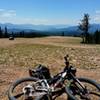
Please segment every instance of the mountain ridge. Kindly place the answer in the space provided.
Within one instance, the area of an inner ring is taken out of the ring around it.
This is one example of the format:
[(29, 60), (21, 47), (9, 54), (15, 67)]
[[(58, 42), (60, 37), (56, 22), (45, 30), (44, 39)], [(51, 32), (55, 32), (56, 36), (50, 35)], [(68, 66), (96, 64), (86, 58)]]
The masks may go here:
[[(26, 24), (19, 24), (5, 23), (4, 24), (0, 23), (1, 28), (5, 29), (3, 28), (7, 27), (10, 33), (11, 31), (15, 32), (19, 32), (21, 31), (30, 32), (39, 31), (43, 32), (47, 32), (47, 35), (49, 31), (49, 34), (53, 35), (53, 32), (55, 34), (56, 33), (57, 34), (58, 32), (58, 35), (62, 33), (63, 31), (65, 35), (76, 35), (74, 34), (78, 35), (82, 32), (78, 29), (78, 24), (77, 26), (73, 25), (75, 26), (65, 25), (44, 25), (40, 24), (40, 25)], [(91, 24), (90, 27), (89, 31), (90, 33), (94, 33), (96, 30), (100, 30), (100, 24)]]

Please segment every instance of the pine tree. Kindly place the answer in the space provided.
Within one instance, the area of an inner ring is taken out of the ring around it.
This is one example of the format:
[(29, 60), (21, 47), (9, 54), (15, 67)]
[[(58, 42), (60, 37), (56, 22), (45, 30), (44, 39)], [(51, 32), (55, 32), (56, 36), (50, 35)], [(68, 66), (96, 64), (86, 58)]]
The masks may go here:
[(0, 26), (0, 39), (2, 37), (3, 33), (2, 29), (1, 28)]
[(79, 28), (82, 32), (83, 43), (88, 43), (89, 41), (89, 32), (88, 34), (89, 26), (89, 14), (84, 14), (84, 16), (80, 23), (79, 24)]
[(63, 37), (65, 35), (63, 31), (62, 34)]
[(98, 44), (100, 44), (100, 31), (96, 30), (95, 34), (94, 35), (95, 39), (95, 43)]
[(8, 36), (8, 30), (6, 26), (5, 28), (5, 38), (9, 37)]

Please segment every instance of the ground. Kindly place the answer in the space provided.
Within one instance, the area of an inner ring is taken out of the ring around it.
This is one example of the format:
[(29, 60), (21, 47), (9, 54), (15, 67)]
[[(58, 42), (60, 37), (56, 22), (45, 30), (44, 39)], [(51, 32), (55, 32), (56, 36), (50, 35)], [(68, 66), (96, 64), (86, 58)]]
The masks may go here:
[(0, 91), (1, 89), (0, 96), (1, 100), (8, 100), (7, 95), (7, 91), (12, 82), (17, 79), (20, 78), (27, 76), (28, 76), (28, 70), (29, 68), (33, 68), (38, 64), (42, 64), (46, 66), (50, 69), (51, 74), (53, 75), (63, 70), (64, 66), (64, 60), (63, 58), (67, 53), (70, 57), (70, 63), (77, 68), (77, 76), (82, 77), (87, 77), (92, 79), (100, 83), (100, 60), (100, 45), (88, 45), (80, 44), (81, 39), (80, 38), (66, 37), (45, 37), (41, 38), (15, 38), (15, 40), (4, 39), (0, 39)]

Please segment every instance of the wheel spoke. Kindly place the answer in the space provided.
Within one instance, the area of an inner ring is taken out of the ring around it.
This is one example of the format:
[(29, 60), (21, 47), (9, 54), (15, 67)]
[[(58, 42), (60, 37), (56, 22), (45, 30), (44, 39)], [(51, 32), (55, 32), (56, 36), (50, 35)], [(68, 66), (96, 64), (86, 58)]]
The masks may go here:
[(17, 94), (17, 95), (13, 97), (17, 98), (21, 97), (21, 96), (25, 94), (23, 93), (19, 93), (21, 94)]
[(90, 94), (94, 94), (95, 95), (100, 96), (100, 92), (92, 91), (91, 90)]

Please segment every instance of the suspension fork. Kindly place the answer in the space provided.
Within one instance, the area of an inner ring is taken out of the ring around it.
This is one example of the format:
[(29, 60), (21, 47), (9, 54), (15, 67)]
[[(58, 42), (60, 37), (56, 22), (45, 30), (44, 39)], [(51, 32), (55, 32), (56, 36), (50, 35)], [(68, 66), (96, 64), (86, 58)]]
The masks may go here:
[[(70, 73), (72, 77), (72, 79), (80, 85), (83, 90), (86, 90), (86, 88), (75, 76), (71, 73)], [(77, 86), (77, 85), (76, 84), (76, 86)]]
[[(87, 88), (80, 82), (79, 79), (75, 77), (70, 71), (70, 74), (72, 78), (74, 80), (74, 84), (75, 84), (76, 89), (78, 89), (79, 90), (79, 92), (75, 92), (78, 93), (81, 96), (81, 99), (91, 100), (90, 99), (87, 94), (89, 94), (91, 92), (87, 91)], [(75, 82), (77, 82), (75, 83)], [(80, 85), (78, 86), (78, 85)], [(77, 84), (76, 84), (77, 83)], [(81, 87), (81, 88), (80, 87)]]

